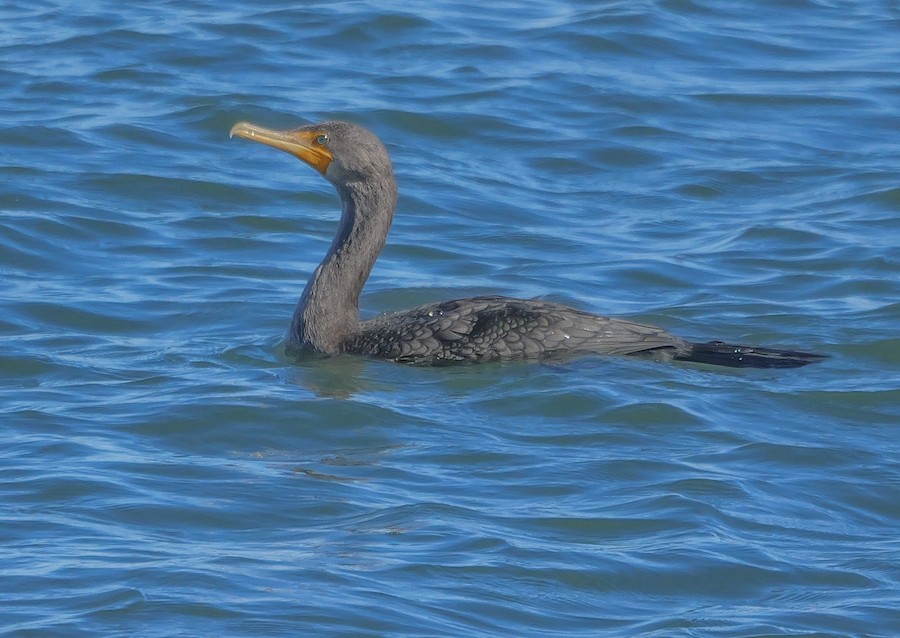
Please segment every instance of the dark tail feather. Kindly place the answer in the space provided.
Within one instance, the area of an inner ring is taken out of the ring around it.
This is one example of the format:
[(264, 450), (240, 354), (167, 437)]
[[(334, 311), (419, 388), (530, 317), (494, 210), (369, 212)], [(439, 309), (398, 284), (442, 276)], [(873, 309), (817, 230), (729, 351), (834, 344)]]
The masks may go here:
[(676, 360), (732, 367), (767, 368), (791, 368), (804, 366), (821, 360), (827, 356), (810, 353), (769, 348), (728, 344), (720, 341), (712, 341), (707, 343), (691, 344), (691, 353), (675, 356)]

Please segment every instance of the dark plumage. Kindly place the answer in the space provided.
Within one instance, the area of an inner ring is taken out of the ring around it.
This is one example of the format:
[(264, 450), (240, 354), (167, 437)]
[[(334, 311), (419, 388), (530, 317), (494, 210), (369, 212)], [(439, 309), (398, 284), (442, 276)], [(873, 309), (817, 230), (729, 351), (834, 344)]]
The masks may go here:
[(345, 342), (345, 351), (415, 364), (434, 364), (534, 358), (572, 353), (623, 354), (649, 353), (661, 350), (688, 353), (690, 345), (655, 327), (600, 317), (555, 303), (493, 296), (486, 296), (421, 306), (415, 309), (386, 315), (361, 323), (359, 329)]
[(280, 132), (245, 123), (235, 124), (230, 133), (284, 150), (314, 167), (337, 188), (343, 206), (337, 233), (326, 256), (311, 277), (298, 304), (288, 338), (289, 348), (330, 354), (347, 353), (419, 365), (544, 358), (586, 354), (611, 355), (638, 355), (739, 367), (797, 367), (819, 360), (822, 355), (720, 343), (693, 344), (655, 327), (596, 315), (552, 302), (489, 296), (436, 303), (360, 322), (358, 305), (360, 293), (386, 240), (397, 202), (397, 189), (388, 153), (379, 139), (365, 128), (345, 122), (331, 121)]

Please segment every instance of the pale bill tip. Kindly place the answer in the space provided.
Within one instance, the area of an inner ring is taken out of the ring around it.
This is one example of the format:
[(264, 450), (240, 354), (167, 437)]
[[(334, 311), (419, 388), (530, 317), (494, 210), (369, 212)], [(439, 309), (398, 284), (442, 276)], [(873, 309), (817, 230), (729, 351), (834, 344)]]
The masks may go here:
[(230, 129), (229, 134), (229, 138), (232, 139), (236, 134), (241, 133), (245, 135), (249, 134), (251, 136), (255, 135), (253, 131), (249, 129), (247, 123), (243, 122), (238, 122)]

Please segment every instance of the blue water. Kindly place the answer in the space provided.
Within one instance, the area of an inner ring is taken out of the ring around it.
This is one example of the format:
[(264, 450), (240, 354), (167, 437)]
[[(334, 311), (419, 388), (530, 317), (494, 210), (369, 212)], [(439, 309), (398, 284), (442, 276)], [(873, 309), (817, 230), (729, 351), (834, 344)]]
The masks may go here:
[[(654, 2), (379, 3), (29, 1), (0, 4), (0, 298), (0, 633), (11, 636), (729, 636), (897, 637), (900, 632), (900, 11), (893, 2), (659, 0)], [(402, 195), (393, 233), (361, 299), (366, 316), (440, 299), (487, 293), (542, 297), (664, 326), (679, 335), (805, 349), (830, 355), (823, 364), (787, 371), (737, 371), (613, 358), (449, 369), (418, 369), (348, 358), (295, 361), (281, 349), (294, 303), (336, 229), (337, 196), (315, 172), (282, 153), (227, 136), (236, 120), (284, 127), (328, 117), (348, 118), (376, 130), (392, 152)]]

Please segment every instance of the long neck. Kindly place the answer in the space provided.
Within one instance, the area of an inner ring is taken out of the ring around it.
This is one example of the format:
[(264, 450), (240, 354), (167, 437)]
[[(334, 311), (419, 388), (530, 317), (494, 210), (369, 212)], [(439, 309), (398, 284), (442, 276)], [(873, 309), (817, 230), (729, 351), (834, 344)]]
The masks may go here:
[(289, 336), (289, 345), (294, 348), (308, 349), (326, 353), (340, 353), (343, 340), (358, 328), (359, 320), (359, 297), (365, 283), (385, 242), (393, 218), (397, 194), (393, 176), (389, 174), (378, 179), (357, 182), (338, 188), (342, 203), (342, 214), (337, 233), (325, 257), (309, 281), (296, 308)]

